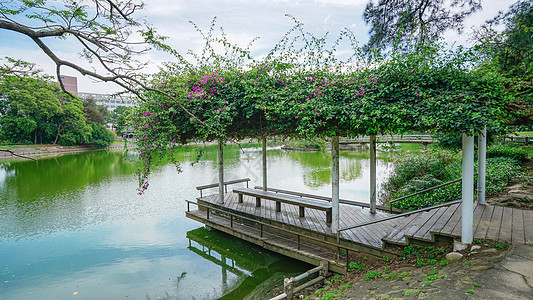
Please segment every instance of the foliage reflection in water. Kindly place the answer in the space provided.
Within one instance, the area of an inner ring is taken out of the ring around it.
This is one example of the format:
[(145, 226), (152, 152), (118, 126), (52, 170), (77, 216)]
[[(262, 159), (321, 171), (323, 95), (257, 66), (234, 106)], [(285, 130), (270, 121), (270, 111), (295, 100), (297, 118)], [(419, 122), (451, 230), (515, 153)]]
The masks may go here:
[[(137, 187), (135, 155), (128, 159), (120, 152), (101, 151), (68, 155), (35, 161), (16, 161), (0, 163), (0, 298), (11, 299), (37, 298), (42, 299), (55, 299), (68, 297), (76, 293), (86, 299), (154, 299), (158, 297), (173, 299), (215, 299), (227, 294), (226, 298), (241, 298), (270, 284), (279, 284), (288, 272), (301, 272), (310, 267), (219, 233), (197, 228), (201, 225), (184, 217), (185, 200), (191, 200), (198, 196), (195, 186), (217, 181), (216, 147), (208, 146), (199, 162), (191, 166), (197, 151), (194, 147), (182, 147), (177, 154), (183, 172), (177, 173), (174, 165), (166, 164), (153, 170), (149, 189), (142, 197), (137, 194)], [(289, 152), (273, 148), (268, 150), (269, 186), (325, 195), (330, 195), (330, 154), (326, 152)], [(367, 202), (368, 194), (368, 154), (355, 152), (341, 152), (341, 197)], [(250, 176), (253, 184), (261, 184), (261, 150), (253, 145), (246, 145), (242, 151), (236, 146), (225, 147), (225, 178), (228, 180)], [(378, 176), (387, 173), (388, 161), (381, 159), (378, 164)]]

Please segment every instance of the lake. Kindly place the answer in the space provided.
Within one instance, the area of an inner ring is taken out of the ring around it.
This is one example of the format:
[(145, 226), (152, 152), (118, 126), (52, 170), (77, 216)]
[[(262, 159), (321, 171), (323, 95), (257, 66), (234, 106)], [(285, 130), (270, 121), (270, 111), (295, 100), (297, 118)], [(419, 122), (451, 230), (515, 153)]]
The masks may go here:
[[(217, 182), (216, 146), (207, 146), (199, 162), (191, 164), (197, 158), (198, 147), (187, 146), (179, 149), (176, 153), (182, 172), (177, 172), (176, 166), (166, 162), (152, 171), (148, 190), (142, 196), (137, 193), (137, 155), (133, 153), (98, 151), (73, 154), (32, 161), (13, 161), (0, 163), (0, 299), (63, 299), (76, 296), (81, 299), (215, 299), (226, 295), (225, 299), (239, 299), (265, 289), (265, 285), (282, 284), (284, 277), (301, 273), (312, 267), (220, 233), (207, 230), (199, 223), (185, 218), (186, 200), (193, 200), (199, 196), (195, 186)], [(268, 150), (269, 186), (327, 196), (331, 195), (331, 155), (327, 152), (306, 152), (286, 151), (274, 146)], [(364, 151), (341, 151), (340, 162), (341, 175), (340, 198), (369, 202), (369, 153)], [(245, 144), (241, 148), (233, 144), (225, 147), (225, 180), (250, 177), (252, 186), (262, 184), (260, 145)], [(378, 152), (378, 185), (390, 171), (389, 152)]]

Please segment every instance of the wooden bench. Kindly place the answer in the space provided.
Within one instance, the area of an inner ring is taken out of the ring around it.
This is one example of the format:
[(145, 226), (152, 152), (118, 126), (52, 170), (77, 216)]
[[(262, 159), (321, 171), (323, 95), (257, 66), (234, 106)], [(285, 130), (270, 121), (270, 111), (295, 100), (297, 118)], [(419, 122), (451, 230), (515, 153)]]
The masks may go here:
[[(323, 196), (304, 193), (286, 190), (283, 189), (271, 188), (269, 186), (268, 191), (273, 192), (303, 197), (331, 202), (332, 202), (332, 198)], [(354, 201), (353, 200), (339, 199), (339, 203), (344, 204), (355, 206), (358, 206), (362, 208), (371, 208), (369, 203)], [(376, 210), (389, 211), (396, 213), (402, 213), (406, 211), (396, 208), (392, 208), (392, 211), (389, 207), (381, 205), (376, 205)], [(263, 189), (263, 186), (255, 186), (254, 189)]]
[(243, 195), (251, 196), (256, 198), (256, 207), (261, 207), (261, 199), (271, 200), (276, 202), (276, 212), (281, 212), (281, 203), (284, 203), (299, 206), (299, 217), (305, 217), (305, 207), (320, 210), (326, 212), (326, 223), (329, 224), (332, 222), (332, 204), (328, 202), (311, 199), (283, 194), (279, 194), (271, 192), (266, 191), (247, 188), (241, 188), (239, 189), (234, 189), (233, 192), (238, 194), (238, 202), (243, 204)]
[[(244, 182), (246, 182), (247, 189), (248, 187), (248, 183), (250, 180), (250, 178), (242, 178), (244, 179), (240, 179), (223, 182), (223, 183), (225, 190), (226, 194), (227, 192), (227, 185), (239, 183)], [(205, 189), (217, 187), (220, 185), (218, 183), (214, 183), (206, 185), (198, 186), (195, 188), (200, 191), (200, 197), (203, 197), (203, 195), (202, 191)]]

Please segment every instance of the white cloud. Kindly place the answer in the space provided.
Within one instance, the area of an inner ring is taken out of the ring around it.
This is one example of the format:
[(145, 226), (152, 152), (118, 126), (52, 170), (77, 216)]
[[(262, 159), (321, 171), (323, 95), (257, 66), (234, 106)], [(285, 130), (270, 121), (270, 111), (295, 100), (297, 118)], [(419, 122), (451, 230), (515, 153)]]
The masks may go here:
[[(141, 14), (158, 29), (160, 33), (169, 37), (167, 42), (181, 53), (191, 49), (196, 50), (201, 48), (202, 42), (201, 37), (188, 22), (193, 21), (204, 31), (208, 30), (213, 17), (217, 17), (217, 27), (223, 27), (230, 41), (245, 46), (252, 38), (261, 37), (252, 48), (252, 52), (257, 58), (262, 56), (295, 24), (284, 14), (290, 14), (305, 24), (305, 30), (321, 37), (327, 32), (333, 37), (347, 26), (355, 33), (361, 45), (368, 40), (368, 29), (361, 17), (367, 0), (259, 0), (255, 1), (241, 0), (211, 0), (199, 1), (181, 0), (177, 1), (161, 0), (150, 0)], [(0, 32), (0, 53), (38, 63), (48, 74), (55, 74), (55, 68), (50, 60), (25, 36)], [(467, 43), (468, 33), (472, 26), (478, 25), (495, 15), (501, 9), (507, 9), (515, 0), (492, 1), (486, 0), (482, 2), (484, 9), (468, 18), (465, 24), (465, 33), (459, 34), (448, 32), (443, 35), (448, 42)], [(65, 74), (78, 76), (79, 90), (89, 92), (108, 92), (118, 90), (115, 86), (110, 84), (92, 83), (88, 78), (82, 78), (76, 71), (64, 70)], [(78, 49), (71, 44), (60, 41), (53, 44), (62, 56), (86, 65), (78, 56)], [(157, 67), (161, 62), (173, 59), (170, 55), (153, 51), (141, 59), (151, 61), (146, 71), (152, 72), (157, 71)]]

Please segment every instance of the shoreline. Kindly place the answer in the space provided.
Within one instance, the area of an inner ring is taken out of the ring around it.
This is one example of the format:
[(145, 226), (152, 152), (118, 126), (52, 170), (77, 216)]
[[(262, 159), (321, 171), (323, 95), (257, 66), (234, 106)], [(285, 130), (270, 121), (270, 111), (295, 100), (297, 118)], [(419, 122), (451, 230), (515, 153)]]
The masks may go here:
[[(124, 144), (111, 144), (110, 146), (103, 148), (96, 148), (91, 145), (85, 145), (67, 146), (43, 144), (44, 145), (22, 145), (19, 147), (8, 149), (18, 155), (30, 157), (37, 159), (63, 154), (84, 152), (101, 150), (112, 151), (117, 151), (124, 150)], [(8, 152), (0, 151), (0, 161), (24, 160), (29, 158), (19, 157)], [(137, 145), (128, 142), (128, 149), (136, 149)]]

